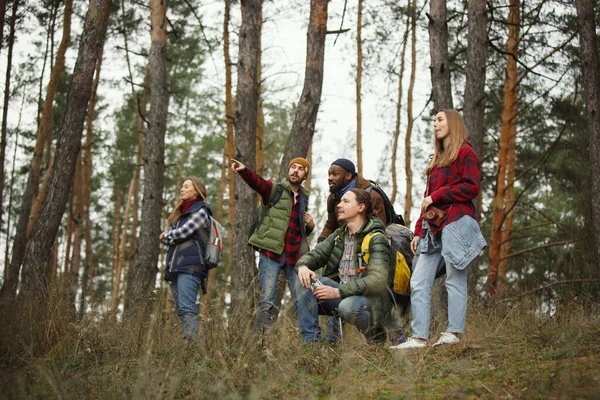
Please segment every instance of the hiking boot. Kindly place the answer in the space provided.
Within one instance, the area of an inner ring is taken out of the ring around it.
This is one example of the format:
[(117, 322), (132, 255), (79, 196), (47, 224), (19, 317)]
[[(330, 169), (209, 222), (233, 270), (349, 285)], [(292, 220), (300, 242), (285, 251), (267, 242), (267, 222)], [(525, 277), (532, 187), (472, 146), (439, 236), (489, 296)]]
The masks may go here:
[(450, 332), (443, 332), (438, 340), (433, 346), (434, 347), (441, 345), (448, 344), (455, 344), (460, 342), (460, 338), (457, 335)]
[(427, 342), (413, 338), (410, 338), (409, 340), (405, 342), (395, 346), (391, 346), (390, 349), (411, 349), (424, 348), (427, 346)]

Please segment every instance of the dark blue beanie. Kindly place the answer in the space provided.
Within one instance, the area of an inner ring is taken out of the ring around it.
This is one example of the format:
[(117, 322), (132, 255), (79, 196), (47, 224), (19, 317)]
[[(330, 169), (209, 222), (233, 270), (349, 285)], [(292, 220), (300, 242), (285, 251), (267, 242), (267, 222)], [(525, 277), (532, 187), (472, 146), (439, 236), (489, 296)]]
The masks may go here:
[(355, 166), (353, 162), (347, 159), (343, 158), (340, 158), (336, 160), (330, 165), (337, 165), (341, 167), (349, 173), (350, 173), (354, 176), (356, 172)]

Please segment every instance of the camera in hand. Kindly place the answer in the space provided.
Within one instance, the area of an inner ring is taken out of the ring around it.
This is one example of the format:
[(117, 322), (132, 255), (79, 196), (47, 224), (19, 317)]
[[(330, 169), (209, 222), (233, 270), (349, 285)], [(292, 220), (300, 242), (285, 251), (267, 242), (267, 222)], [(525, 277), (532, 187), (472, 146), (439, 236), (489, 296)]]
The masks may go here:
[(311, 289), (315, 289), (318, 287), (323, 285), (321, 281), (317, 278), (313, 278), (312, 275), (310, 279), (311, 285)]

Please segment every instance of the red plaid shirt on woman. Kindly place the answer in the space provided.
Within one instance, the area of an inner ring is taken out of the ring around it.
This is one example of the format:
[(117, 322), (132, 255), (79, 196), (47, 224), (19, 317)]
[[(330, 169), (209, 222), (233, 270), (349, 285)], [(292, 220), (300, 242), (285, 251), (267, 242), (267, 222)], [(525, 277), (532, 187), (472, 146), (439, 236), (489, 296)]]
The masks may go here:
[[(477, 215), (472, 201), (480, 192), (480, 161), (470, 144), (465, 140), (458, 153), (457, 158), (450, 166), (441, 168), (435, 167), (429, 173), (429, 193), (435, 206), (447, 212), (447, 217), (442, 226), (438, 227), (430, 224), (431, 233), (436, 235), (442, 230), (444, 226), (458, 220), (464, 215), (468, 215), (477, 220)], [(425, 232), (422, 227), (422, 216), (416, 221), (415, 235), (425, 238)]]
[[(304, 216), (299, 216), (299, 199), (300, 193), (296, 192), (293, 197), (293, 203), (288, 229), (285, 236), (284, 249), (286, 257), (286, 263), (294, 266), (300, 257), (299, 252), (301, 238), (301, 228), (300, 223), (304, 223)], [(239, 172), (240, 177), (254, 190), (261, 196), (263, 205), (268, 206), (270, 199), (273, 181), (264, 179), (250, 168), (247, 167)], [(281, 255), (261, 249), (260, 252), (269, 258), (280, 262)], [(306, 226), (306, 236), (310, 235), (313, 230)]]

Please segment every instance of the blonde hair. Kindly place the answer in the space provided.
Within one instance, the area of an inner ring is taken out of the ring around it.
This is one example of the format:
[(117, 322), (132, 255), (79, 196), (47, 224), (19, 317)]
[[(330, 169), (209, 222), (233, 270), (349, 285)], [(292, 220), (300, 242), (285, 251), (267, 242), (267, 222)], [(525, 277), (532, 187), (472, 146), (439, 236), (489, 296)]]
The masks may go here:
[[(196, 193), (196, 196), (199, 196), (202, 201), (206, 201), (207, 193), (205, 185), (201, 179), (195, 177), (186, 178), (183, 182), (191, 181)], [(168, 225), (170, 226), (176, 221), (177, 221), (182, 214), (180, 207), (183, 202), (182, 199), (177, 205), (175, 209), (168, 218)]]
[(448, 129), (448, 148), (444, 148), (444, 141), (434, 137), (434, 153), (426, 169), (427, 176), (435, 166), (440, 168), (449, 166), (456, 160), (459, 151), (467, 135), (467, 133), (463, 118), (458, 112), (452, 109), (443, 109), (437, 112), (443, 112), (446, 118)]

